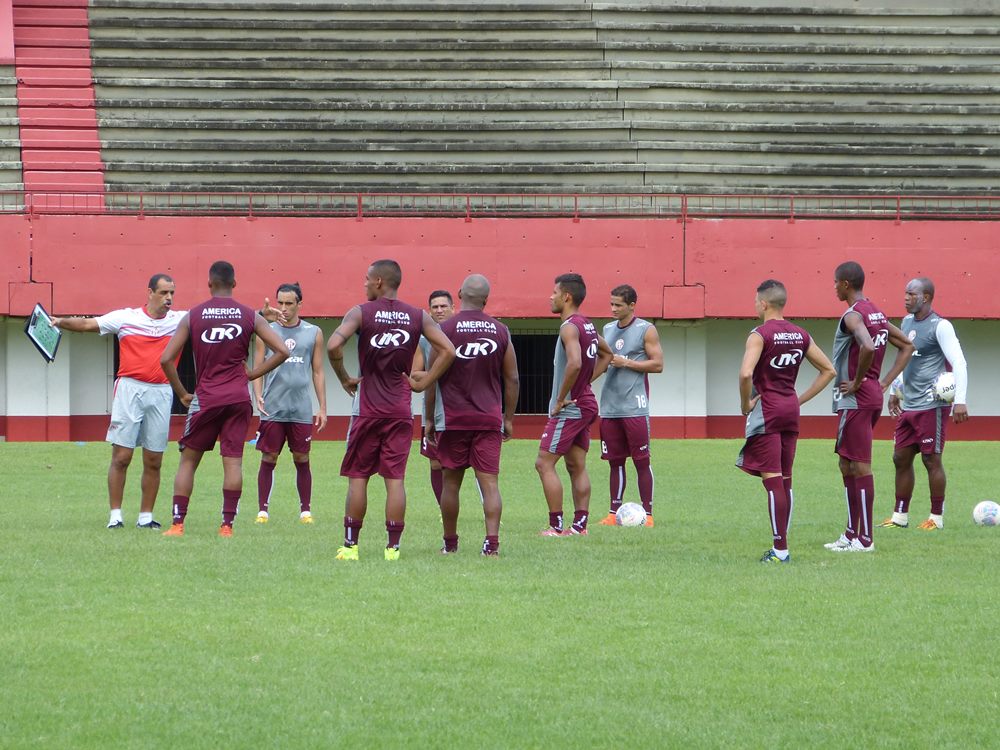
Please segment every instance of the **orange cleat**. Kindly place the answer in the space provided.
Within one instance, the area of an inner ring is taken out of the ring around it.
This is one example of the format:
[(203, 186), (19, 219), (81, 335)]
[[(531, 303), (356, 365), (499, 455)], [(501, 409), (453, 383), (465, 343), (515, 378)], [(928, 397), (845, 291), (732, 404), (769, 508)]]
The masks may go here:
[(233, 528), (229, 525), (224, 524), (220, 526), (219, 532), (219, 536), (222, 537), (229, 538), (233, 536)]
[(598, 525), (607, 526), (615, 526), (617, 525), (615, 513), (610, 513), (600, 521)]
[(650, 514), (648, 514), (645, 521), (644, 526), (648, 528), (654, 528), (654, 523), (653, 516)]
[(161, 534), (164, 536), (179, 537), (184, 535), (184, 524), (180, 523), (174, 522), (169, 529)]

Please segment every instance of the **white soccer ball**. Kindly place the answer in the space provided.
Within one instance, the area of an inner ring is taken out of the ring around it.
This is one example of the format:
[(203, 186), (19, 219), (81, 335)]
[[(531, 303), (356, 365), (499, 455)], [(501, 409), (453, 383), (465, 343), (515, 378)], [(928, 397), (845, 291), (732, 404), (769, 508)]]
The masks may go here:
[(973, 519), (976, 525), (981, 526), (995, 526), (1000, 525), (1000, 505), (993, 501), (989, 500), (984, 500), (977, 504), (973, 511)]
[(956, 391), (956, 381), (953, 372), (944, 371), (938, 376), (933, 386), (933, 392), (936, 398), (945, 402), (950, 403), (954, 400)]
[(635, 527), (642, 526), (646, 520), (646, 512), (640, 504), (629, 502), (623, 504), (617, 511), (615, 516), (616, 524), (623, 527)]
[(895, 378), (890, 387), (889, 391), (891, 396), (901, 399), (903, 398), (903, 394), (904, 382), (901, 374)]

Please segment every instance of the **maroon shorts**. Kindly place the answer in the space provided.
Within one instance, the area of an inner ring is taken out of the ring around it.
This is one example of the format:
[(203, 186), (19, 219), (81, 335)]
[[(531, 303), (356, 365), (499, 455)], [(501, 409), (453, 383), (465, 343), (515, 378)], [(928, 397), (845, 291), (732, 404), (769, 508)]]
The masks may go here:
[(438, 434), (438, 454), (442, 467), (446, 469), (464, 469), (470, 467), (482, 473), (495, 475), (499, 474), (502, 437), (502, 432), (495, 430), (448, 430)]
[(778, 433), (767, 433), (753, 436), (747, 439), (737, 459), (736, 466), (751, 475), (760, 476), (765, 473), (782, 475), (791, 478), (798, 437), (798, 432), (787, 431)]
[(311, 423), (280, 422), (281, 421), (260, 421), (259, 429), (257, 434), (256, 449), (264, 453), (275, 454), (280, 453), (286, 441), (292, 453), (308, 453), (310, 450), (313, 426)]
[(620, 418), (602, 418), (600, 423), (601, 459), (612, 461), (623, 461), (630, 456), (634, 460), (648, 459), (650, 455), (649, 445), (650, 441), (649, 417), (622, 417)]
[(873, 429), (881, 414), (881, 408), (877, 409), (845, 409), (840, 411), (840, 418), (835, 448), (835, 452), (844, 459), (861, 463), (871, 463), (872, 451)]
[(242, 457), (249, 426), (253, 411), (249, 401), (197, 410), (189, 414), (186, 421), (184, 432), (179, 442), (179, 447), (206, 452), (213, 449), (217, 440), (220, 444), (220, 454), (225, 457)]
[[(436, 444), (428, 442), (426, 435), (422, 435), (420, 443), (420, 454), (432, 461), (435, 461), (439, 460), (439, 450)], [(438, 434), (436, 438), (440, 439), (440, 434)]]
[(590, 428), (597, 416), (595, 412), (583, 412), (581, 419), (572, 419), (564, 417), (550, 417), (547, 422), (541, 438), (541, 449), (550, 453), (558, 455), (566, 455), (573, 446), (580, 446), (585, 451), (589, 450), (590, 440)]
[(411, 418), (386, 418), (353, 416), (350, 422), (345, 453), (341, 468), (341, 475), (350, 478), (368, 478), (376, 473), (387, 479), (403, 479), (413, 437), (413, 423)]
[(899, 416), (895, 430), (894, 439), (896, 449), (911, 446), (918, 446), (922, 454), (939, 454), (943, 452), (945, 441), (945, 428), (947, 420), (946, 410), (950, 407), (940, 407), (922, 411), (905, 411)]

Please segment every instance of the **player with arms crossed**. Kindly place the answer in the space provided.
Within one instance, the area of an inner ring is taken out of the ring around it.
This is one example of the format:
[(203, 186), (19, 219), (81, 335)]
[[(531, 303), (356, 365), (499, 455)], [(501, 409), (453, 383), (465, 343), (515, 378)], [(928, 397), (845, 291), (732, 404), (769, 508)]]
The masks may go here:
[[(543, 432), (535, 467), (539, 475), (549, 510), (549, 525), (539, 533), (547, 537), (586, 535), (591, 487), (586, 467), (586, 458), (590, 443), (590, 428), (598, 414), (598, 406), (590, 384), (595, 369), (607, 367), (612, 355), (606, 343), (598, 334), (594, 325), (578, 311), (586, 296), (586, 287), (582, 276), (573, 272), (557, 276), (550, 300), (552, 312), (560, 315), (561, 323), (555, 349), (553, 387), (549, 405), (549, 418)], [(555, 466), (563, 455), (571, 481), (571, 489), (574, 505), (574, 520), (569, 530), (563, 527), (563, 487)]]
[[(835, 541), (823, 546), (837, 552), (874, 552), (872, 536), (874, 493), (874, 480), (871, 467), (873, 429), (881, 414), (884, 394), (895, 377), (900, 374), (915, 349), (900, 330), (889, 322), (881, 310), (863, 295), (865, 275), (861, 265), (849, 260), (835, 269), (835, 290), (838, 298), (849, 306), (839, 321), (834, 342), (833, 361), (836, 372), (833, 407), (840, 416), (835, 447), (844, 484), (848, 510), (848, 522), (845, 532)], [(883, 380), (878, 380), (889, 342), (898, 349), (892, 368)]]
[(968, 370), (964, 354), (951, 322), (942, 318), (932, 309), (935, 287), (930, 279), (924, 277), (911, 280), (906, 286), (904, 302), (908, 314), (901, 323), (902, 331), (917, 349), (903, 372), (902, 399), (891, 393), (888, 404), (891, 415), (898, 417), (893, 458), (896, 471), (896, 502), (892, 516), (881, 523), (880, 527), (905, 528), (908, 524), (908, 510), (915, 483), (913, 461), (919, 451), (928, 475), (931, 508), (929, 517), (917, 527), (924, 530), (943, 529), (943, 513), (946, 485), (946, 478), (942, 458), (945, 441), (946, 410), (949, 404), (937, 398), (933, 387), (937, 377), (950, 368), (954, 373), (956, 385), (954, 404), (951, 408), (951, 418), (956, 424), (968, 420), (967, 399)]
[[(442, 466), (438, 458), (436, 445), (428, 439), (426, 434), (428, 429), (433, 423), (427, 421), (424, 407), (421, 411), (421, 424), (422, 432), (420, 453), (430, 461), (430, 480), (433, 493), (440, 507), (443, 482)], [(440, 325), (455, 314), (453, 299), (451, 293), (445, 290), (435, 290), (430, 293), (428, 301), (429, 312), (434, 321)], [(425, 337), (421, 335), (415, 356), (413, 366), (413, 372), (426, 371), (431, 349), (430, 343)], [(425, 392), (425, 398), (429, 392)]]
[(467, 468), (471, 467), (474, 471), (482, 499), (486, 529), (482, 555), (498, 556), (502, 501), (498, 484), (501, 444), (512, 437), (514, 415), (519, 393), (519, 380), (516, 357), (507, 327), (484, 312), (490, 290), (489, 282), (483, 275), (474, 274), (466, 278), (459, 292), (461, 310), (454, 316), (441, 324), (442, 331), (454, 345), (457, 357), (427, 397), (425, 405), (429, 443), (437, 442), (437, 452), (444, 470), (444, 485), (440, 504), (443, 524), (443, 554), (458, 552), (459, 539), (457, 529), (461, 485)]
[[(190, 407), (183, 434), (179, 442), (181, 456), (174, 483), (173, 524), (164, 536), (182, 536), (196, 471), (205, 452), (212, 450), (218, 440), (223, 464), (223, 500), (220, 536), (230, 538), (242, 490), (242, 464), (243, 448), (252, 415), (248, 384), (279, 366), (290, 354), (278, 334), (253, 309), (234, 300), (232, 294), (236, 281), (233, 265), (225, 261), (217, 261), (210, 267), (208, 283), (212, 295), (210, 299), (192, 308), (181, 321), (161, 357), (161, 366), (176, 394), (183, 404)], [(195, 395), (188, 393), (179, 379), (175, 363), (187, 340), (191, 341), (197, 376)], [(255, 333), (275, 353), (248, 372), (246, 363), (251, 337)], [(266, 310), (269, 315), (278, 311)]]
[[(600, 521), (601, 525), (616, 526), (615, 515), (622, 503), (626, 484), (625, 462), (630, 456), (636, 469), (640, 501), (646, 513), (646, 527), (654, 526), (652, 512), (654, 481), (650, 463), (649, 387), (648, 374), (663, 371), (663, 354), (657, 330), (653, 324), (634, 315), (638, 294), (632, 286), (622, 285), (611, 290), (610, 306), (613, 320), (604, 326), (603, 336), (613, 355), (607, 368), (600, 399), (600, 414), (601, 458), (610, 462), (610, 507), (608, 516)], [(596, 368), (593, 379), (603, 374), (602, 368)]]
[[(337, 560), (358, 560), (358, 540), (367, 508), (367, 488), (371, 475), (382, 475), (386, 488), (385, 522), (388, 540), (384, 555), (386, 560), (398, 560), (400, 538), (404, 528), (406, 500), (404, 478), (413, 432), (411, 391), (421, 392), (435, 383), (455, 358), (454, 347), (428, 313), (397, 299), (402, 277), (401, 270), (396, 260), (376, 260), (368, 269), (365, 280), (367, 303), (351, 308), (328, 342), (328, 356), (343, 388), (354, 400), (341, 473), (349, 482), (344, 521), (345, 532), (344, 543), (337, 551)], [(416, 379), (410, 371), (421, 332), (429, 340), (436, 359), (430, 369)], [(359, 378), (352, 377), (343, 365), (344, 345), (356, 332), (358, 336)]]
[[(788, 293), (780, 281), (768, 279), (757, 287), (755, 303), (757, 315), (765, 321), (752, 330), (747, 340), (739, 375), (741, 411), (746, 417), (746, 440), (735, 465), (752, 476), (760, 476), (767, 496), (774, 545), (760, 560), (765, 563), (789, 562), (788, 531), (793, 509), (792, 474), (799, 429), (800, 406), (815, 397), (833, 380), (835, 373), (832, 363), (806, 331), (782, 317)], [(818, 372), (815, 379), (801, 395), (796, 395), (795, 384), (803, 356)]]
[(137, 445), (143, 447), (143, 469), (141, 481), (141, 504), (136, 526), (140, 528), (159, 529), (160, 525), (152, 516), (159, 487), (162, 459), (168, 440), (172, 392), (160, 365), (160, 357), (185, 313), (171, 309), (175, 288), (173, 280), (166, 274), (159, 273), (150, 277), (146, 307), (120, 309), (96, 318), (70, 317), (52, 318), (51, 325), (63, 330), (117, 335), (120, 348), (120, 360), (115, 383), (111, 419), (106, 439), (112, 446), (112, 455), (108, 473), (110, 516), (107, 529), (124, 528), (122, 508), (127, 471)]
[[(323, 431), (327, 421), (325, 378), (323, 356), (323, 336), (321, 328), (299, 318), (302, 293), (299, 283), (279, 285), (276, 294), (276, 307), (285, 314), (285, 321), (271, 323), (270, 327), (281, 337), (290, 353), (288, 359), (261, 379), (254, 380), (252, 386), (260, 415), (260, 426), (255, 448), (262, 453), (258, 476), (258, 514), (255, 523), (264, 524), (269, 520), (269, 503), (273, 485), (273, 476), (278, 455), (287, 440), (296, 470), (296, 483), (300, 504), (300, 523), (313, 524), (311, 509), (312, 478), (309, 457), (314, 423), (317, 432)], [(254, 362), (259, 363), (272, 353), (259, 337), (255, 344)], [(309, 390), (310, 384), (315, 392), (318, 404), (318, 413), (314, 416)]]

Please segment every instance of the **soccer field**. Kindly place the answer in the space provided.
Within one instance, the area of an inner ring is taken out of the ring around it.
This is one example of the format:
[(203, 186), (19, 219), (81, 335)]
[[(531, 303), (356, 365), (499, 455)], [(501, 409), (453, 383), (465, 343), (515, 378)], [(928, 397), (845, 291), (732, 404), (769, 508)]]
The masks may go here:
[[(207, 456), (198, 475), (184, 538), (172, 539), (134, 528), (140, 465), (133, 465), (126, 502), (126, 530), (105, 531), (107, 445), (0, 443), (3, 470), (0, 698), (0, 747), (86, 748), (351, 747), (996, 747), (999, 669), (991, 656), (1000, 610), (992, 573), (1000, 546), (1000, 530), (974, 527), (970, 510), (979, 499), (996, 497), (996, 443), (952, 443), (945, 454), (950, 484), (943, 532), (877, 530), (875, 555), (836, 555), (821, 548), (843, 530), (844, 500), (831, 441), (803, 441), (799, 446), (790, 566), (759, 565), (771, 537), (761, 484), (733, 467), (738, 441), (656, 441), (652, 449), (657, 491), (655, 529), (592, 528), (588, 538), (539, 538), (547, 513), (532, 462), (538, 443), (524, 439), (506, 445), (501, 483), (505, 504), (500, 559), (481, 558), (482, 515), (471, 476), (464, 487), (460, 554), (443, 558), (437, 510), (426, 479), (427, 462), (413, 452), (408, 479), (409, 507), (399, 562), (383, 561), (382, 488), (374, 484), (358, 563), (337, 563), (345, 483), (337, 475), (343, 442), (313, 444), (315, 526), (298, 524), (293, 471), (287, 454), (278, 464), (269, 525), (255, 526), (257, 452), (247, 450), (243, 507), (232, 539), (219, 539), (221, 466), (217, 455)], [(879, 441), (876, 448), (876, 519), (889, 515), (892, 499), (891, 445)], [(593, 452), (590, 461), (595, 522), (606, 512), (607, 470)], [(167, 452), (157, 516), (165, 525), (177, 453)], [(927, 516), (926, 476), (919, 465), (910, 522)]]

